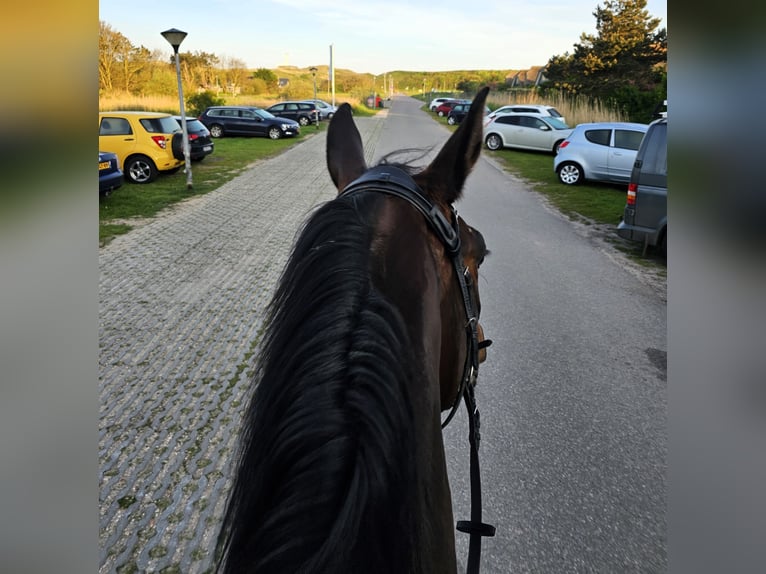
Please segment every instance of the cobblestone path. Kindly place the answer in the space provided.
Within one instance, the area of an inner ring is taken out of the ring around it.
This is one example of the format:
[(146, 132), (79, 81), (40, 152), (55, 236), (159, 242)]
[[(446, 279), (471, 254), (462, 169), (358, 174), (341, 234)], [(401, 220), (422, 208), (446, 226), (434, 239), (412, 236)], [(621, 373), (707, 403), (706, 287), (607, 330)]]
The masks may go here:
[[(100, 386), (99, 460), (100, 464), (100, 572), (175, 572), (190, 574), (211, 571), (215, 542), (227, 492), (230, 460), (235, 446), (253, 356), (258, 349), (265, 309), (288, 255), (296, 230), (314, 206), (336, 195), (325, 164), (325, 135), (322, 131), (277, 157), (260, 163), (212, 193), (189, 200), (115, 240), (100, 250), (99, 382)], [(388, 110), (373, 118), (357, 118), (369, 164), (374, 163), (376, 147)]]

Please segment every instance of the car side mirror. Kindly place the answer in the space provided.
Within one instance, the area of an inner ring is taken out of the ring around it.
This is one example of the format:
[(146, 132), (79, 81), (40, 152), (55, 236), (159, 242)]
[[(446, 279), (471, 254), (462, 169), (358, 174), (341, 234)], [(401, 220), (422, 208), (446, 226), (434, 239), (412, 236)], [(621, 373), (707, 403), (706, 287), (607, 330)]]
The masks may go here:
[(550, 131), (550, 128), (546, 125), (542, 125), (538, 128), (542, 131)]

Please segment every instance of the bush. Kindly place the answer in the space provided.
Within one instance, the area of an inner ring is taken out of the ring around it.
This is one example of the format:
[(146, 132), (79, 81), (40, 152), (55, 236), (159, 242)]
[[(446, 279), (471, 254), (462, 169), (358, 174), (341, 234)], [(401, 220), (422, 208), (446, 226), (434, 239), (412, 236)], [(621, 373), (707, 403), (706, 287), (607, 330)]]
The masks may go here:
[(189, 96), (186, 100), (186, 104), (188, 108), (188, 115), (193, 116), (199, 116), (207, 107), (225, 105), (225, 100), (216, 96), (212, 91), (205, 91), (200, 93)]

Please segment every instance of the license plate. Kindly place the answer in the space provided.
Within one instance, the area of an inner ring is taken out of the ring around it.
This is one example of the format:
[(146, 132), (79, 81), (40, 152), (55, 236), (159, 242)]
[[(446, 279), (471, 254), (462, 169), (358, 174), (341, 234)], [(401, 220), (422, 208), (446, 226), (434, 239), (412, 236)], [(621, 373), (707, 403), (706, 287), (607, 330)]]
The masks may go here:
[(212, 150), (212, 146), (204, 146), (203, 149), (203, 151), (207, 152)]
[(99, 171), (107, 169), (109, 169), (111, 164), (109, 161), (105, 161), (107, 162), (99, 162)]

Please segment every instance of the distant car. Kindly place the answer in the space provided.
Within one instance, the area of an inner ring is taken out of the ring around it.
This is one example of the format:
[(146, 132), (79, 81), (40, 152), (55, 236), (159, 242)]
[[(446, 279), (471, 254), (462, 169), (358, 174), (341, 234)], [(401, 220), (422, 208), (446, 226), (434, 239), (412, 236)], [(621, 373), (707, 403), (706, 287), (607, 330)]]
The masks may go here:
[[(201, 121), (193, 117), (186, 119), (188, 136), (190, 147), (190, 159), (193, 161), (199, 161), (214, 151), (214, 143), (211, 137), (210, 132)], [(185, 160), (183, 153), (183, 145), (178, 150), (174, 149), (174, 154), (178, 159)], [(182, 126), (182, 116), (174, 116), (180, 128)]]
[(579, 124), (560, 147), (554, 161), (553, 167), (561, 183), (568, 185), (577, 185), (586, 180), (617, 183), (628, 183), (639, 146), (648, 128), (646, 124), (622, 122), (601, 122)]
[(207, 108), (198, 118), (210, 131), (212, 137), (217, 138), (225, 136), (257, 136), (268, 137), (274, 140), (284, 137), (300, 135), (300, 125), (296, 121), (284, 118), (278, 118), (267, 111), (253, 106), (213, 106)]
[(305, 100), (305, 102), (315, 104), (320, 116), (320, 120), (330, 120), (337, 111), (337, 106), (333, 106), (333, 105), (322, 100), (317, 99), (315, 100)]
[(663, 255), (667, 255), (667, 118), (661, 118), (650, 123), (637, 153), (633, 166), (627, 192), (627, 200), (622, 219), (617, 228), (617, 234), (625, 239), (643, 242), (645, 246), (657, 246)]
[(510, 113), (498, 115), (484, 126), (484, 140), (487, 147), (491, 150), (497, 150), (503, 148), (516, 148), (528, 150), (542, 151), (556, 154), (561, 144), (572, 132), (572, 128), (557, 118), (530, 113)]
[(278, 118), (287, 118), (298, 122), (302, 127), (318, 121), (318, 107), (312, 102), (308, 102), (286, 101), (271, 106), (265, 110)]
[(561, 121), (566, 123), (565, 117), (554, 107), (549, 105), (535, 104), (515, 104), (503, 106), (491, 112), (487, 116), (487, 120), (493, 119), (498, 115), (509, 113), (535, 113), (544, 116), (556, 117)]
[(465, 100), (449, 100), (442, 103), (436, 107), (434, 111), (440, 117), (447, 116), (454, 106), (459, 104), (470, 103), (469, 101)]
[[(460, 123), (464, 118), (467, 114), (471, 107), (472, 103), (462, 103), (454, 106), (447, 116), (447, 121), (449, 125), (455, 125)], [(485, 106), (485, 115), (489, 113), (489, 108)]]
[(182, 146), (183, 137), (180, 127), (170, 114), (154, 112), (132, 111), (99, 111), (99, 149), (111, 151), (118, 156), (120, 168), (128, 182), (142, 184), (154, 181), (161, 172), (174, 172), (184, 163), (174, 155), (174, 150)]
[(119, 162), (118, 157), (115, 153), (99, 151), (99, 191), (100, 195), (107, 195), (112, 191), (122, 186), (124, 179), (123, 173), (119, 167)]
[(447, 101), (451, 101), (455, 98), (443, 97), (437, 97), (432, 100), (429, 105), (429, 109), (431, 112), (435, 112), (437, 107), (443, 103)]

